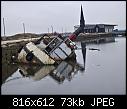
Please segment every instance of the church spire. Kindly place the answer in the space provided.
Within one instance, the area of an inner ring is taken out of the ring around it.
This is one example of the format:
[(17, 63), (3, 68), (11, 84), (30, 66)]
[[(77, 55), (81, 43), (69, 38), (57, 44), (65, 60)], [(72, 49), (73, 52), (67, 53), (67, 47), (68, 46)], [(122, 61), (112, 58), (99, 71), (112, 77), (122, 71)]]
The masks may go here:
[(80, 27), (83, 28), (85, 27), (85, 22), (83, 13), (82, 4), (81, 6), (81, 10), (80, 23)]
[(70, 41), (71, 40), (75, 40), (77, 36), (81, 33), (84, 33), (85, 22), (83, 12), (82, 6), (81, 4), (81, 9), (80, 22), (80, 27), (76, 30), (74, 31), (72, 35), (69, 36)]

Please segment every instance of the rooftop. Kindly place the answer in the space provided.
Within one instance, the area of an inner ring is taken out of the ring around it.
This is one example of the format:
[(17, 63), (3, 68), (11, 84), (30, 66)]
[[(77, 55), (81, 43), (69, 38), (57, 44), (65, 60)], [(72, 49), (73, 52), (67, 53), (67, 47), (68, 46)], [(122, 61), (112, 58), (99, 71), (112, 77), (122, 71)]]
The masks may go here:
[[(105, 24), (85, 24), (85, 29), (86, 29), (90, 28), (88, 29), (93, 28), (96, 26), (99, 26), (100, 28), (104, 28), (104, 26), (117, 26), (117, 25)], [(79, 25), (75, 25), (74, 27), (79, 27)]]

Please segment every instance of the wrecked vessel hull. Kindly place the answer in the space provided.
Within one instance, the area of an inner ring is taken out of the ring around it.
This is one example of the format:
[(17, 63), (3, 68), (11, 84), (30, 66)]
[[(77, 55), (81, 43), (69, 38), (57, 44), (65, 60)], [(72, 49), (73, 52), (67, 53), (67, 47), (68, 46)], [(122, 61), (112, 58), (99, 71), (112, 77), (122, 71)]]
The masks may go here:
[(18, 55), (18, 61), (22, 63), (29, 63), (42, 64), (46, 65), (55, 64), (60, 64), (58, 63), (64, 60), (75, 59), (76, 57), (74, 50), (76, 47), (76, 45), (68, 38), (63, 39), (61, 36), (59, 36), (55, 38), (50, 41), (46, 42), (44, 41), (46, 40), (44, 36), (43, 37), (39, 42), (30, 42), (25, 45), (21, 50)]

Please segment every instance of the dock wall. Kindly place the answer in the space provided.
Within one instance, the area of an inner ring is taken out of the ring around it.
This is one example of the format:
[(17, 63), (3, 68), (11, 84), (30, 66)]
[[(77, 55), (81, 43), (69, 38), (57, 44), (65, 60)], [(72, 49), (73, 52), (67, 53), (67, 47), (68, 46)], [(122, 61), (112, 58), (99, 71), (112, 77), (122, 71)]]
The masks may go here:
[(88, 43), (102, 43), (115, 42), (115, 37), (111, 34), (82, 34), (78, 36), (75, 41), (82, 41)]

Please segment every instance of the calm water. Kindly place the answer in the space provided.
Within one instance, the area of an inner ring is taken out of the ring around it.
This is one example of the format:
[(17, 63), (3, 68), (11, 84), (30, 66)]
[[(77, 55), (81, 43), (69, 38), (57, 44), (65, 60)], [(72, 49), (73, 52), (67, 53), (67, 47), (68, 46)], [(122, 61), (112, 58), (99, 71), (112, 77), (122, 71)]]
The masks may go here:
[[(6, 75), (6, 79), (4, 83), (2, 84), (1, 89), (1, 93), (4, 94), (57, 94), (82, 94), (86, 95), (107, 94), (126, 94), (126, 60), (126, 46), (126, 39), (124, 38), (116, 38), (116, 42), (114, 43), (96, 44), (88, 44), (87, 46), (85, 64), (83, 59), (82, 52), (80, 49), (76, 51), (77, 57), (77, 62), (71, 61), (73, 62), (63, 62), (58, 66), (32, 66), (18, 65), (15, 69), (15, 71), (11, 72), (11, 69), (13, 69), (13, 67), (9, 70), (6, 69), (9, 67), (5, 68), (8, 73), (8, 75)], [(89, 50), (89, 48), (96, 48), (100, 49), (100, 51), (94, 50)], [(57, 71), (59, 71), (55, 77), (54, 73)], [(79, 47), (80, 47), (80, 43), (77, 43)], [(85, 69), (82, 68), (84, 67)]]

